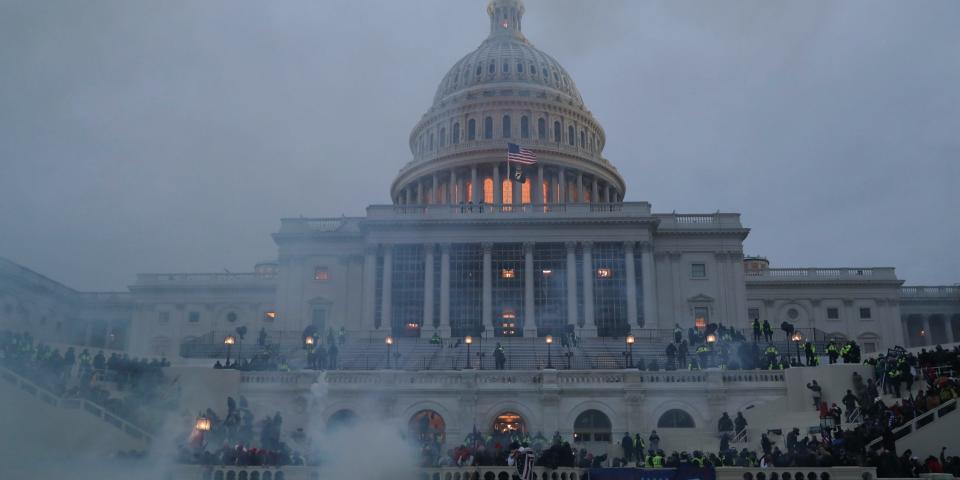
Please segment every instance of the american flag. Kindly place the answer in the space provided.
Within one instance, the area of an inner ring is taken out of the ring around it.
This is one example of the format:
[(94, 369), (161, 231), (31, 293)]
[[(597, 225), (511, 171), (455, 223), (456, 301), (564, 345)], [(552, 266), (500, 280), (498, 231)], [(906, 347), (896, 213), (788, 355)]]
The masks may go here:
[(536, 164), (536, 154), (531, 150), (523, 148), (520, 145), (512, 143), (508, 143), (508, 149), (507, 158), (508, 162), (514, 162), (526, 165), (532, 165)]

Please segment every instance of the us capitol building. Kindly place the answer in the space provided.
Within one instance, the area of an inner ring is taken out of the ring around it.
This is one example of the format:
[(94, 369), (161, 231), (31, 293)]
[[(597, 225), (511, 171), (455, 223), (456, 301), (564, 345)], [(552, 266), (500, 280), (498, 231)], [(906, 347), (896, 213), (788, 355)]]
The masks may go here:
[[(685, 329), (715, 322), (748, 330), (753, 319), (767, 320), (776, 328), (785, 321), (815, 336), (857, 340), (867, 354), (897, 345), (917, 346), (960, 341), (960, 289), (956, 286), (904, 286), (892, 267), (772, 268), (766, 259), (744, 255), (743, 244), (750, 231), (736, 213), (659, 213), (647, 202), (624, 202), (627, 182), (603, 153), (607, 138), (569, 73), (554, 58), (535, 47), (522, 33), (524, 7), (520, 0), (492, 0), (488, 7), (490, 34), (477, 48), (458, 61), (439, 83), (433, 102), (408, 136), (412, 159), (400, 169), (390, 188), (391, 205), (369, 205), (364, 217), (284, 218), (275, 234), (277, 259), (257, 264), (251, 273), (144, 273), (124, 292), (79, 292), (7, 260), (0, 261), (0, 327), (77, 345), (126, 351), (132, 356), (165, 356), (178, 365), (211, 365), (202, 355), (242, 325), (249, 329), (245, 349), (263, 328), (272, 342), (296, 352), (306, 330), (344, 332), (348, 342), (340, 362), (344, 371), (327, 374), (326, 396), (317, 407), (328, 417), (349, 407), (360, 393), (383, 385), (406, 386), (404, 392), (377, 404), (377, 410), (399, 416), (430, 408), (445, 416), (449, 433), (469, 432), (470, 424), (491, 422), (506, 411), (516, 413), (535, 430), (571, 432), (577, 414), (588, 409), (604, 412), (615, 432), (657, 429), (656, 420), (672, 409), (683, 409), (697, 428), (710, 426), (719, 411), (785, 395), (781, 375), (753, 390), (737, 391), (716, 378), (716, 394), (672, 403), (631, 383), (629, 372), (608, 375), (575, 362), (621, 348), (628, 333), (637, 338), (637, 354), (660, 352), (676, 324)], [(542, 372), (533, 386), (516, 372), (487, 377), (461, 349), (438, 360), (426, 341), (436, 333), (449, 344), (470, 336), (484, 368), (492, 368), (491, 348), (500, 341), (524, 368)], [(505, 160), (508, 142), (535, 151), (537, 160), (522, 184), (509, 177)], [(552, 360), (560, 370), (543, 369), (544, 339), (572, 329), (582, 338), (582, 351), (563, 357), (560, 345), (553, 345)], [(396, 338), (400, 371), (385, 374), (384, 338)], [(705, 374), (689, 378), (680, 389), (715, 380)], [(465, 379), (461, 369), (473, 366), (479, 376)], [(560, 367), (571, 360), (575, 367), (569, 373)], [(688, 419), (677, 413), (677, 426)]]

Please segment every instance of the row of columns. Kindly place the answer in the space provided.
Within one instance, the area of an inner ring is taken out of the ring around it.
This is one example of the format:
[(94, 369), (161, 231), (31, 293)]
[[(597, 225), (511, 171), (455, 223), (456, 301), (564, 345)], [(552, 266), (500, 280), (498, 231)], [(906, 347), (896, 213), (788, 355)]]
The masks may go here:
[[(920, 315), (922, 323), (922, 328), (925, 333), (922, 337), (922, 345), (910, 345), (913, 346), (920, 346), (924, 345), (929, 346), (945, 343), (955, 343), (958, 339), (954, 336), (953, 326), (953, 322), (960, 319), (952, 318), (948, 315), (942, 314), (932, 314), (928, 315)], [(942, 342), (934, 339), (930, 321), (933, 316), (942, 320), (945, 333), (945, 337)], [(919, 315), (909, 315), (904, 318), (902, 322), (904, 330), (905, 341), (910, 342), (911, 338), (910, 325), (911, 321)]]
[[(386, 243), (382, 246), (383, 258), (383, 275), (381, 281), (381, 322), (377, 328), (375, 302), (377, 247), (372, 246), (366, 250), (364, 262), (364, 328), (370, 330), (387, 330), (391, 329), (392, 305), (392, 245)], [(523, 245), (524, 259), (523, 297), (524, 307), (523, 336), (533, 337), (537, 334), (534, 287), (534, 243), (528, 242)], [(643, 313), (643, 328), (656, 328), (656, 292), (652, 266), (653, 258), (651, 245), (647, 242), (641, 242)], [(581, 333), (587, 337), (595, 337), (597, 333), (594, 314), (592, 242), (580, 242), (582, 249), (583, 274), (584, 324)], [(493, 292), (492, 243), (482, 243), (482, 295), (481, 320), (486, 336), (492, 336), (494, 331)], [(451, 244), (440, 244), (440, 307), (438, 332), (443, 338), (451, 335), (450, 315), (450, 254)], [(636, 289), (635, 252), (636, 242), (627, 240), (624, 244), (627, 297), (627, 321), (631, 329), (639, 328)], [(576, 250), (577, 242), (565, 242), (566, 256), (567, 320), (569, 324), (578, 325)], [(434, 311), (434, 278), (435, 244), (425, 244), (425, 257), (424, 300), (422, 326), (428, 328), (433, 325)]]
[[(449, 170), (447, 177), (447, 185), (444, 186), (439, 172), (415, 181), (401, 190), (396, 202), (401, 205), (414, 204), (454, 204), (471, 202), (478, 203), (483, 200), (483, 185), (478, 184), (478, 165), (473, 165), (469, 171), (469, 184), (473, 192), (472, 197), (467, 195), (467, 177), (459, 178), (456, 169)], [(559, 204), (574, 201), (585, 202), (587, 189), (584, 181), (589, 183), (591, 203), (610, 203), (622, 201), (622, 196), (611, 184), (603, 183), (596, 177), (585, 179), (583, 172), (575, 172), (576, 178), (573, 190), (568, 189), (566, 169), (558, 168), (556, 173), (546, 172), (543, 164), (538, 164), (536, 174), (530, 175), (531, 193), (531, 203), (540, 204), (543, 197), (543, 179), (550, 179), (550, 200), (546, 203), (554, 203), (553, 199), (559, 199)], [(490, 164), (493, 204), (502, 204), (502, 182), (500, 169), (501, 163)], [(517, 205), (522, 203), (522, 187), (515, 182), (512, 191), (512, 204)]]

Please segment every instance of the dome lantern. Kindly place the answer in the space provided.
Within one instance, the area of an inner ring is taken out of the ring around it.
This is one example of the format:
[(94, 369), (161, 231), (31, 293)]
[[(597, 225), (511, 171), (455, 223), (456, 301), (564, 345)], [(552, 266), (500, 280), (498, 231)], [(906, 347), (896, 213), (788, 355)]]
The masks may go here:
[(507, 35), (517, 36), (522, 38), (522, 17), (525, 10), (522, 0), (491, 0), (487, 9), (491, 24), (491, 29), (490, 36)]

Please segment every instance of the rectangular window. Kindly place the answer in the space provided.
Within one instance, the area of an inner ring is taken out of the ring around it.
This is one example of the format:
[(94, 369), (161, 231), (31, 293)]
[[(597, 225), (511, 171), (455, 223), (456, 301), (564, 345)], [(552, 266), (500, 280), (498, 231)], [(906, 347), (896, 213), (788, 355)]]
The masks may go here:
[(161, 312), (159, 312), (159, 323), (164, 324), (168, 323), (170, 319), (170, 313), (165, 311)]
[(749, 308), (748, 311), (748, 318), (751, 322), (754, 320), (759, 320), (760, 316), (760, 312), (759, 308)]
[(534, 313), (538, 329), (538, 336), (563, 334), (567, 322), (568, 314), (566, 303), (567, 295), (566, 272), (566, 249), (563, 243), (538, 243), (534, 244), (534, 269), (541, 274), (534, 276), (534, 294), (535, 306)]
[(398, 245), (394, 247), (392, 259), (391, 298), (392, 325), (390, 326), (393, 334), (398, 335), (410, 334), (423, 323), (423, 315), (425, 288), (425, 251), (423, 245)]
[(193, 311), (195, 312), (189, 312), (188, 319), (189, 323), (198, 323), (200, 320), (200, 314), (201, 313)]
[(596, 270), (596, 275), (593, 279), (594, 309), (594, 318), (598, 331), (598, 336), (605, 337), (625, 336), (630, 327), (627, 314), (627, 295), (625, 269), (625, 257), (624, 246), (623, 242), (609, 243), (594, 243), (592, 259)]
[(512, 336), (517, 334), (519, 327), (525, 322), (524, 311), (524, 290), (525, 258), (522, 244), (516, 243), (509, 244), (494, 244), (492, 251), (492, 265), (495, 270), (501, 272), (499, 278), (494, 278), (492, 284), (492, 298), (494, 307), (495, 325), (494, 336)]
[(329, 280), (330, 276), (329, 271), (327, 267), (319, 267), (319, 266), (315, 268), (314, 277), (314, 281), (324, 282)]
[(834, 320), (839, 319), (839, 309), (834, 307), (829, 307), (831, 308), (827, 308), (827, 318), (830, 319)]
[(311, 322), (314, 327), (316, 327), (317, 331), (322, 332), (326, 331), (326, 323), (327, 311), (326, 307), (317, 306), (313, 308)]
[(709, 311), (707, 307), (695, 307), (694, 310), (695, 324), (697, 328), (701, 328), (701, 325), (705, 326), (709, 324)]
[(272, 322), (276, 320), (277, 315), (275, 311), (265, 311), (263, 315), (263, 321), (268, 322)]
[(466, 335), (479, 335), (481, 326), (482, 290), (483, 252), (479, 244), (456, 244), (451, 247), (450, 260), (450, 317), (452, 337), (462, 337)]
[(695, 263), (691, 265), (691, 278), (706, 278), (706, 268), (705, 264), (699, 263)]
[(860, 307), (859, 312), (860, 319), (871, 319), (871, 313), (872, 313), (870, 308), (861, 308)]

